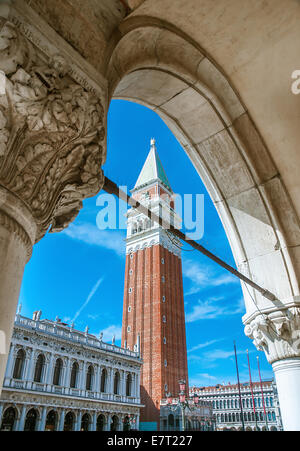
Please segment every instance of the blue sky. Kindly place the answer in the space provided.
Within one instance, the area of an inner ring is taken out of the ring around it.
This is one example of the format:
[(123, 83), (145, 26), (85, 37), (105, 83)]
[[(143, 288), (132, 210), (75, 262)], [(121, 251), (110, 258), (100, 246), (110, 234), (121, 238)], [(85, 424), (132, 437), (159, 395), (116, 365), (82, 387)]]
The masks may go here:
[[(26, 266), (20, 296), (23, 315), (31, 317), (34, 310), (41, 309), (43, 318), (53, 319), (57, 316), (69, 323), (74, 320), (76, 329), (83, 330), (88, 324), (90, 333), (97, 334), (104, 331), (104, 340), (110, 342), (114, 334), (120, 345), (125, 261), (125, 230), (98, 230), (95, 219), (101, 208), (95, 204), (98, 196), (84, 201), (84, 207), (74, 222), (66, 231), (56, 234), (48, 234), (35, 246), (32, 258)], [(248, 348), (254, 380), (258, 379), (256, 358), (259, 354), (263, 379), (273, 377), (272, 369), (262, 352), (257, 352), (251, 341), (244, 335), (241, 317), (245, 312), (239, 280), (195, 250), (191, 252), (185, 244), (182, 256), (184, 283), (188, 360), (190, 385), (214, 385), (218, 383), (236, 382), (233, 348), (233, 340), (237, 343), (241, 380), (248, 380), (246, 349)], [(202, 182), (180, 145), (164, 123), (154, 112), (140, 105), (123, 101), (114, 100), (110, 107), (108, 122), (108, 137), (107, 160), (104, 166), (104, 174), (120, 185), (126, 185), (131, 189), (134, 185), (149, 151), (151, 137), (155, 137), (159, 155), (174, 192), (181, 194), (204, 194), (204, 235), (200, 243), (234, 266), (231, 250), (218, 215)]]

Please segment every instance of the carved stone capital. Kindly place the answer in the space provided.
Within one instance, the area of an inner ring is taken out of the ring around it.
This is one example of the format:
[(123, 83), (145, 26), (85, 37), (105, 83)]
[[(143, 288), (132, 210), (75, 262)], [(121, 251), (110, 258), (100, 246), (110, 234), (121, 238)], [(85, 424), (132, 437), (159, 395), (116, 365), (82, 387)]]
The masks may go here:
[(279, 360), (297, 357), (300, 357), (300, 308), (296, 307), (292, 307), (292, 308), (280, 311), (273, 312), (267, 315), (261, 314), (259, 315), (245, 326), (245, 334), (251, 339), (258, 350), (263, 350), (265, 353), (269, 363), (272, 363)]
[(43, 236), (50, 226), (52, 233), (64, 229), (77, 215), (82, 206), (82, 199), (95, 195), (102, 187), (104, 179), (101, 167), (105, 157), (105, 113), (101, 100), (77, 83), (69, 74), (69, 64), (61, 55), (55, 54), (50, 58), (46, 56), (25, 37), (15, 25), (0, 17), (0, 71), (2, 71), (0, 99), (0, 184), (24, 203), (32, 215), (37, 225), (36, 242)]

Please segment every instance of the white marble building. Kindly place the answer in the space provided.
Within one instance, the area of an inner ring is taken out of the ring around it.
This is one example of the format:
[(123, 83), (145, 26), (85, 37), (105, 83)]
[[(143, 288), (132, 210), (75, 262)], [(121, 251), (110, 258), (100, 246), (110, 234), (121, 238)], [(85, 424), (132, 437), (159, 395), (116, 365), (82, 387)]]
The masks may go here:
[(17, 313), (0, 402), (0, 420), (1, 430), (109, 430), (139, 429), (140, 401), (140, 371), (142, 362), (139, 356), (139, 349), (135, 352), (102, 342), (102, 337), (97, 337), (88, 333), (88, 329), (82, 333), (61, 322), (58, 318), (54, 321), (41, 319), (41, 312), (35, 312), (32, 320)]
[[(275, 381), (262, 381), (262, 390), (259, 382), (252, 382), (253, 398), (249, 382), (240, 384), (243, 417), (245, 430), (250, 431), (257, 429), (262, 430), (277, 431), (282, 430), (282, 424), (277, 391)], [(230, 385), (220, 385), (204, 387), (196, 387), (190, 388), (190, 395), (198, 393), (200, 400), (212, 403), (213, 407), (213, 413), (215, 418), (217, 430), (242, 430), (241, 413), (238, 384)], [(255, 413), (254, 415), (253, 401), (254, 399)], [(256, 414), (257, 421), (254, 419)]]

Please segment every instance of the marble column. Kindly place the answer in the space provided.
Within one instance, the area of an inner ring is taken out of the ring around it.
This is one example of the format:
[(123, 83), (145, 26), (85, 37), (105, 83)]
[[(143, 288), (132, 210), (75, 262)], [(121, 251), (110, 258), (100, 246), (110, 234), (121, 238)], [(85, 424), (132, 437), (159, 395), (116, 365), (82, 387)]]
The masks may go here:
[(58, 430), (61, 431), (65, 430), (64, 429), (64, 424), (66, 411), (64, 409), (60, 411), (59, 425)]
[(5, 386), (9, 379), (11, 379), (13, 375), (14, 357), (15, 344), (12, 344), (10, 348), (9, 354), (7, 362), (6, 370), (5, 375), (4, 382)]
[(96, 431), (97, 417), (97, 412), (94, 412), (92, 415), (92, 421), (90, 430), (92, 431)]
[[(0, 103), (0, 392), (2, 387), (21, 284), (25, 265), (30, 258), (33, 245), (43, 237), (47, 231), (56, 232), (63, 230), (73, 221), (82, 207), (83, 199), (94, 195), (102, 189), (104, 179), (101, 167), (105, 159), (107, 92), (105, 80), (100, 77), (98, 83), (91, 79), (78, 62), (79, 54), (66, 51), (66, 42), (49, 27), (36, 26), (36, 17), (30, 14), (30, 7), (20, 22), (17, 2), (8, 1), (0, 9), (0, 69), (2, 76)], [(62, 56), (60, 48), (65, 48)]]
[(39, 431), (44, 431), (45, 429), (46, 420), (47, 414), (47, 408), (45, 405), (42, 410), (41, 418), (40, 418), (37, 429)]
[(268, 361), (272, 366), (275, 376), (276, 383), (281, 412), (283, 427), (285, 431), (300, 431), (300, 390), (299, 386), (300, 374), (300, 308), (291, 308), (287, 310), (270, 312), (268, 315), (258, 315), (249, 322), (245, 328), (245, 334), (252, 339), (258, 350), (264, 350)]
[(21, 431), (25, 430), (24, 429), (25, 421), (26, 417), (27, 407), (28, 406), (24, 405), (22, 407), (20, 418), (17, 425), (16, 430)]
[(81, 427), (82, 413), (80, 410), (77, 414), (76, 423), (75, 429), (76, 431), (80, 431), (81, 429)]
[(111, 423), (112, 415), (110, 414), (108, 414), (106, 418), (106, 431), (110, 431)]

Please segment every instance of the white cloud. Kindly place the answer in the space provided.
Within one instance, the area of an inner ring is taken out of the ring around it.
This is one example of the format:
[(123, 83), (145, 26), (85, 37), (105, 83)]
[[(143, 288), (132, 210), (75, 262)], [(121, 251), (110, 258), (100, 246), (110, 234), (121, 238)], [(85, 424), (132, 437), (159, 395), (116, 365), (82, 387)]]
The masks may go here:
[(201, 373), (197, 374), (193, 377), (189, 379), (189, 385), (190, 387), (195, 386), (197, 387), (209, 384), (210, 385), (212, 385), (216, 383), (217, 380), (218, 382), (218, 378), (208, 373)]
[(190, 289), (184, 294), (187, 296), (199, 292), (202, 288), (206, 288), (208, 286), (214, 287), (218, 286), (231, 284), (235, 284), (239, 283), (239, 279), (231, 274), (218, 274), (218, 271), (214, 269), (210, 266), (201, 264), (188, 259), (183, 259), (183, 276), (189, 279), (191, 283)]
[[(227, 359), (234, 356), (235, 354), (233, 349), (229, 351), (220, 349), (214, 349), (216, 350), (206, 352), (202, 355), (202, 359), (208, 360), (211, 361), (222, 360)], [(246, 350), (237, 350), (237, 355), (238, 355), (242, 354), (246, 356)], [(249, 353), (251, 353), (255, 352), (255, 350), (250, 350)]]
[(202, 343), (199, 344), (193, 347), (186, 352), (192, 352), (199, 349), (202, 349), (218, 342), (223, 340), (221, 337), (220, 339), (216, 339)]
[(70, 226), (62, 232), (64, 234), (73, 239), (83, 242), (87, 244), (101, 247), (105, 248), (114, 252), (119, 256), (124, 256), (125, 252), (125, 245), (124, 240), (125, 236), (123, 232), (112, 230), (99, 230), (96, 225), (86, 223), (81, 225), (70, 224)]
[(87, 306), (91, 299), (94, 295), (99, 287), (103, 280), (102, 276), (96, 283), (93, 287), (86, 299), (79, 309), (77, 311), (74, 316), (72, 320), (72, 322), (76, 322), (75, 321), (81, 313), (83, 309)]
[[(223, 297), (212, 297), (207, 300), (203, 301), (199, 300), (197, 304), (193, 306), (192, 311), (186, 314), (186, 322), (189, 323), (197, 321), (202, 320), (214, 319), (223, 316), (229, 316), (243, 313), (245, 311), (244, 302), (243, 298), (238, 300), (237, 304), (232, 304), (228, 306), (228, 300)], [(223, 301), (222, 305), (219, 303), (215, 303), (218, 301)]]
[(111, 325), (109, 326), (103, 330), (102, 329), (103, 335), (103, 341), (106, 342), (111, 342), (112, 340), (112, 338), (114, 335), (116, 340), (121, 340), (122, 332), (122, 327), (120, 326), (115, 325)]

